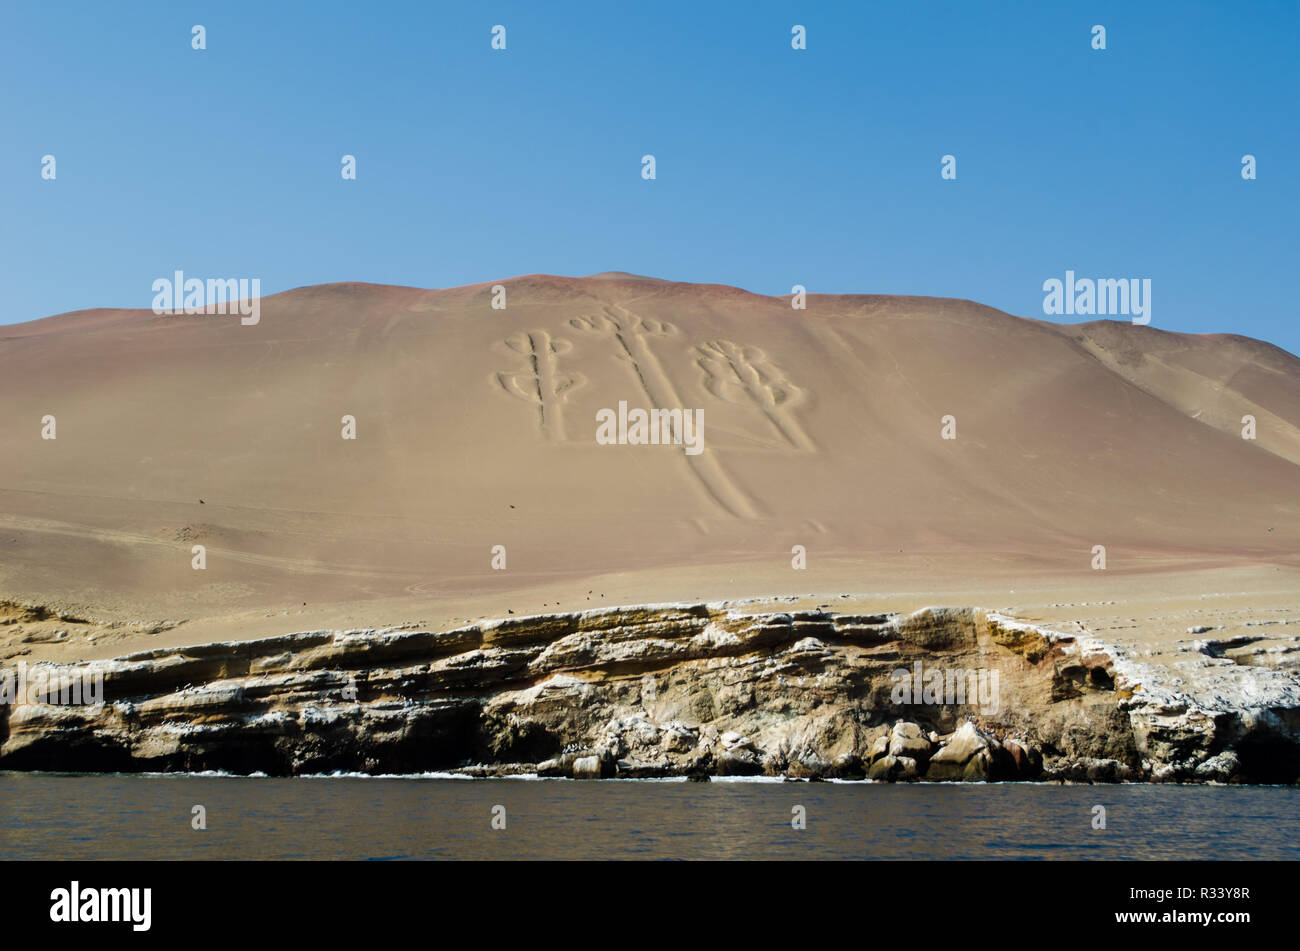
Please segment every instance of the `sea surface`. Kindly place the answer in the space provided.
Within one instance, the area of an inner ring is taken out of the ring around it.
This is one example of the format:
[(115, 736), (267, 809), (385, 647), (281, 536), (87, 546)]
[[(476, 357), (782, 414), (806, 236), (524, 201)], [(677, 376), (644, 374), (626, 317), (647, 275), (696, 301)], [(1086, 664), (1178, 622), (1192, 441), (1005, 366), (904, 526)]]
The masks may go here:
[[(600, 781), (514, 779), (470, 780), (441, 777), (334, 777), (278, 778), (207, 775), (91, 775), (0, 773), (0, 859), (371, 859), (1077, 859), (1300, 859), (1300, 787), (1106, 786), (742, 782)], [(207, 828), (194, 829), (196, 804), (202, 806)], [(1095, 828), (1098, 805), (1105, 809), (1105, 828)], [(805, 828), (791, 825), (802, 814)]]

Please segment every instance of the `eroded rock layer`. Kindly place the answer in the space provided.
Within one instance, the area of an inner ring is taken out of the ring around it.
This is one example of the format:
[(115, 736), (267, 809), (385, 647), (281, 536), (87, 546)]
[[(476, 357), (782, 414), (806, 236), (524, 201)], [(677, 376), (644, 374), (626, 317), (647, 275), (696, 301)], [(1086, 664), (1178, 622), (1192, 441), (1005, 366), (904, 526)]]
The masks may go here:
[(156, 650), (79, 665), (42, 665), (47, 679), (103, 678), (96, 704), (10, 703), (0, 708), (0, 769), (221, 771), (294, 775), (350, 771), (391, 774), (455, 770), (476, 775), (530, 773), (581, 778), (732, 775), (946, 781), (999, 780), (1294, 782), (1300, 773), (1300, 682), (1290, 670), (1243, 666), (1207, 652), (1186, 678), (1145, 666), (1081, 632), (1067, 633), (970, 608), (927, 608), (909, 615), (781, 611), (772, 603), (665, 604), (502, 619), (446, 631), (390, 630), (312, 631), (250, 641)]

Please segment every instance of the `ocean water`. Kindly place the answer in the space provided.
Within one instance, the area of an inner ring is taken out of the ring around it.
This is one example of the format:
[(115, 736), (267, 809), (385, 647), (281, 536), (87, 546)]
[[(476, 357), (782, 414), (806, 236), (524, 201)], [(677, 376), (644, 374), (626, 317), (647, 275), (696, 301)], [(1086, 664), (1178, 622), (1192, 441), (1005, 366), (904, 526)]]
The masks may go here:
[[(194, 775), (83, 775), (0, 773), (0, 859), (20, 859), (681, 859), (1300, 859), (1300, 787), (1087, 786), (740, 782), (571, 781), (563, 780), (339, 777), (279, 778)], [(194, 805), (204, 806), (207, 829), (193, 829)], [(1105, 829), (1093, 829), (1096, 805), (1105, 808)], [(806, 828), (792, 827), (801, 806)]]

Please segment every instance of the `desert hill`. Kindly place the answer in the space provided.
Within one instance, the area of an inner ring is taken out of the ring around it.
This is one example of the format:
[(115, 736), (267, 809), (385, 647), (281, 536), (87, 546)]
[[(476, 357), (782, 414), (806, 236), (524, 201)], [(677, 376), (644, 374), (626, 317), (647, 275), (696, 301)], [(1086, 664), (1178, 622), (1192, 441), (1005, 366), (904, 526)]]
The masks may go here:
[[(809, 295), (806, 310), (732, 287), (675, 283), (612, 272), (583, 279), (536, 275), (443, 290), (347, 283), (306, 287), (262, 299), (258, 324), (244, 326), (236, 315), (158, 316), (147, 310), (88, 310), (0, 329), (0, 598), (123, 618), (197, 618), (329, 604), (384, 603), (385, 624), (406, 600), (480, 596), (504, 613), (512, 590), (567, 584), (582, 603), (595, 576), (635, 575), (649, 600), (673, 600), (727, 592), (683, 590), (685, 578), (742, 586), (762, 573), (808, 591), (814, 568), (836, 565), (835, 583), (867, 585), (880, 567), (907, 561), (919, 586), (956, 566), (972, 574), (1023, 565), (1090, 575), (1093, 545), (1106, 545), (1110, 572), (1172, 560), (1207, 566), (1296, 564), (1300, 541), (1300, 359), (1246, 337), (1188, 335), (1106, 321), (1069, 326), (1013, 316), (966, 300), (866, 295)], [(703, 452), (693, 457), (674, 445), (601, 445), (595, 440), (597, 411), (627, 407), (703, 409)], [(797, 578), (790, 566), (792, 546), (807, 548), (810, 572)], [(1243, 414), (1257, 418), (1257, 439), (1241, 438)], [(206, 546), (206, 570), (192, 569), (192, 545)], [(492, 309), (495, 283), (506, 287), (506, 309)], [(495, 545), (505, 546), (507, 569), (492, 569)], [(956, 439), (942, 439), (943, 416), (955, 417)], [(343, 416), (355, 418), (356, 439), (341, 438)], [(47, 415), (55, 416), (57, 439), (41, 438)]]

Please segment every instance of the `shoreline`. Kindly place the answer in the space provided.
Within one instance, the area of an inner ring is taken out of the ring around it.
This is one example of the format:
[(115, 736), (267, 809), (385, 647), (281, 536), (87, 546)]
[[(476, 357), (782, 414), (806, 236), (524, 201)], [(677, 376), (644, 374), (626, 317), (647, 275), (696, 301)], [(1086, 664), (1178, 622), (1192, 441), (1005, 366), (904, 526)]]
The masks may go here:
[[(670, 776), (654, 778), (613, 777), (609, 779), (586, 780), (563, 776), (541, 776), (534, 773), (511, 773), (495, 775), (477, 775), (456, 770), (409, 774), (321, 773), (291, 775), (245, 774), (212, 771), (196, 772), (79, 772), (55, 770), (22, 770), (0, 769), (0, 779), (12, 777), (40, 777), (205, 780), (216, 779), (298, 781), (345, 780), (476, 783), (517, 782), (572, 783), (610, 785), (679, 785), (691, 783), (687, 776)], [(921, 779), (902, 782), (884, 780), (835, 778), (805, 779), (782, 776), (711, 776), (709, 784), (765, 786), (812, 784), (855, 787), (922, 788), (982, 787), (1083, 788), (1098, 786), (1133, 788), (1151, 787), (1197, 789), (1240, 788), (1290, 790), (1300, 789), (1300, 783), (1230, 783), (1214, 781), (1176, 782), (1156, 782), (1137, 780), (1098, 782), (1067, 780), (1004, 780), (956, 783)]]

